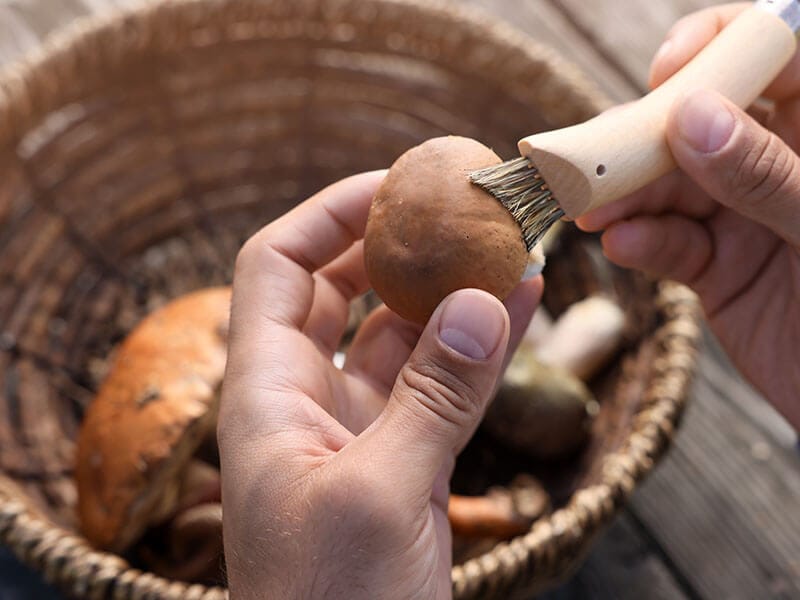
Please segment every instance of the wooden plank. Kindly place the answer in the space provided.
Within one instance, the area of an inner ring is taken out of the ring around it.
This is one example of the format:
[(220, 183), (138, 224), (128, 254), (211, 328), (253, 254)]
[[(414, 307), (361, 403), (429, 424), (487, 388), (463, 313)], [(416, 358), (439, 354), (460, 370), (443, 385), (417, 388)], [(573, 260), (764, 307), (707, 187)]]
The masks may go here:
[(0, 65), (16, 60), (39, 45), (42, 39), (54, 31), (63, 27), (79, 17), (91, 14), (98, 14), (136, 6), (149, 0), (0, 0)]
[(562, 12), (564, 18), (587, 40), (596, 48), (598, 53), (614, 66), (642, 91), (646, 90), (650, 62), (669, 29), (681, 17), (697, 10), (716, 4), (721, 4), (724, 0), (673, 0), (669, 2), (621, 2), (617, 0), (551, 0), (553, 6)]
[(23, 17), (6, 4), (0, 4), (0, 65), (13, 61), (23, 54), (36, 48), (40, 42), (39, 37), (26, 23)]
[(88, 9), (82, 0), (60, 0), (56, 2), (49, 0), (14, 0), (7, 3), (8, 7), (17, 14), (20, 18), (38, 37), (42, 38), (55, 29), (60, 27), (78, 17), (87, 13)]
[(693, 398), (674, 446), (668, 455), (634, 496), (631, 509), (681, 572), (699, 598), (798, 598), (800, 594), (800, 455), (780, 446), (763, 430), (748, 420), (701, 374), (694, 387)]
[(632, 516), (625, 511), (612, 524), (592, 548), (586, 560), (568, 582), (537, 597), (537, 600), (575, 600), (607, 598), (617, 600), (681, 600), (689, 598), (676, 578), (664, 562), (657, 548), (652, 545)]
[(705, 378), (718, 394), (738, 410), (743, 417), (761, 429), (773, 442), (786, 449), (794, 452), (798, 442), (798, 434), (778, 412), (755, 390), (744, 380), (732, 364), (714, 336), (706, 329), (705, 333), (704, 350), (700, 357), (699, 368)]
[(555, 49), (562, 55), (577, 66), (605, 92), (613, 100), (620, 102), (632, 99), (639, 95), (639, 91), (617, 70), (599, 55), (593, 45), (583, 37), (582, 33), (567, 19), (563, 13), (546, 0), (459, 0), (465, 4), (472, 5), (495, 17), (498, 17), (537, 40)]
[(151, 0), (81, 0), (89, 8), (91, 12), (100, 12), (117, 9), (123, 9), (137, 5)]

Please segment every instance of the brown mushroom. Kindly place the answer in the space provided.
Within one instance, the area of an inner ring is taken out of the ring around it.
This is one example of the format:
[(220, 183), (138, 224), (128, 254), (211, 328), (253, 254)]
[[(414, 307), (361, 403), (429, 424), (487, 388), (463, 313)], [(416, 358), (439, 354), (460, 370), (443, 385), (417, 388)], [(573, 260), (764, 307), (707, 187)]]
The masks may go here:
[(450, 136), (431, 139), (403, 154), (392, 166), (374, 198), (370, 211), (364, 239), (365, 264), (369, 279), (375, 291), (388, 307), (404, 318), (420, 323), (425, 323), (443, 298), (452, 292), (464, 288), (480, 288), (503, 300), (519, 282), (528, 263), (528, 255), (519, 226), (510, 213), (495, 198), (469, 182), (469, 171), (502, 162), (492, 150), (469, 138)]
[(510, 495), (506, 490), (496, 490), (481, 496), (470, 496), (450, 495), (448, 507), (448, 517), (454, 534), (466, 537), (488, 537), (500, 539), (508, 539), (524, 532), (530, 527), (530, 522), (515, 511)]
[(222, 508), (220, 502), (209, 502), (195, 505), (178, 512), (171, 521), (153, 531), (157, 535), (138, 543), (135, 551), (140, 561), (155, 573), (164, 577), (190, 582), (217, 584), (221, 583), (224, 559), (222, 531)]
[(484, 496), (465, 496), (454, 494), (450, 495), (448, 507), (448, 518), (454, 535), (463, 538), (490, 538), (498, 540), (505, 540), (525, 533), (535, 521), (549, 510), (550, 502), (548, 494), (538, 482), (531, 478), (526, 478), (524, 482), (516, 482), (508, 488), (492, 488)]
[(178, 512), (186, 510), (200, 504), (221, 502), (221, 484), (219, 468), (196, 459), (191, 461), (180, 476), (178, 500), (176, 508)]
[(194, 554), (197, 547), (210, 545), (221, 550), (222, 544), (222, 507), (220, 503), (211, 502), (197, 505), (177, 515), (170, 527), (170, 542), (173, 555), (177, 558), (185, 558)]
[(503, 377), (498, 393), (488, 408), (482, 423), (484, 428), (505, 445), (530, 457), (540, 459), (552, 459), (569, 454), (582, 446), (588, 437), (592, 420), (598, 406), (591, 392), (582, 381), (566, 370), (541, 364), (534, 356), (534, 349), (523, 343), (514, 355)]
[(524, 474), (517, 476), (506, 488), (491, 488), (485, 496), (478, 497), (450, 496), (448, 515), (453, 535), (453, 558), (455, 563), (462, 563), (486, 553), (501, 542), (528, 532), (536, 520), (549, 513), (552, 508), (549, 495), (541, 483), (530, 475)]
[(177, 506), (181, 475), (214, 422), (217, 402), (217, 389), (222, 379), (226, 360), (230, 288), (210, 288), (181, 297), (145, 318), (122, 343), (110, 372), (87, 411), (78, 436), (76, 472), (79, 517), (83, 533), (97, 547), (121, 553), (138, 539), (148, 526), (172, 513)]
[(218, 503), (208, 503), (195, 506), (177, 515), (170, 527), (170, 557), (164, 564), (163, 575), (185, 581), (214, 581), (219, 579), (221, 573), (224, 554), (222, 531), (222, 506)]
[(134, 552), (141, 562), (154, 572), (165, 577), (184, 581), (217, 584), (220, 580), (223, 557), (221, 530), (221, 496), (220, 473), (217, 468), (195, 458), (185, 469), (180, 479), (179, 494), (174, 513), (168, 516), (166, 521), (153, 523), (135, 547)]

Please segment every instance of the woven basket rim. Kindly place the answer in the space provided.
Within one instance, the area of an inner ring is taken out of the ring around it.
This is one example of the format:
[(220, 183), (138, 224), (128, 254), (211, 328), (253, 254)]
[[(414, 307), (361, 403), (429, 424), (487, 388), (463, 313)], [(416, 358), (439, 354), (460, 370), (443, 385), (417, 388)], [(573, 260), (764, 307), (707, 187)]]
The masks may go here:
[[(454, 567), (452, 573), (454, 598), (481, 598), (488, 580), (492, 588), (511, 589), (539, 567), (533, 560), (535, 553), (554, 554), (560, 546), (562, 551), (582, 553), (580, 541), (569, 536), (574, 525), (580, 525), (584, 536), (593, 537), (607, 524), (641, 479), (647, 475), (668, 443), (674, 422), (680, 415), (685, 404), (685, 392), (694, 374), (693, 364), (687, 368), (686, 361), (680, 358), (675, 365), (667, 360), (649, 386), (657, 395), (645, 413), (639, 415), (638, 423), (623, 448), (604, 457), (605, 481), (577, 491), (567, 506), (535, 522), (528, 534), (497, 546), (485, 554)], [(227, 590), (220, 587), (207, 588), (168, 580), (133, 568), (116, 555), (94, 549), (81, 537), (52, 524), (33, 507), (28, 505), (23, 494), (0, 473), (0, 537), (19, 559), (33, 568), (41, 570), (50, 583), (64, 584), (64, 579), (77, 585), (101, 574), (108, 579), (126, 580), (131, 589), (145, 592), (155, 585), (170, 590), (179, 598), (193, 590), (207, 600), (227, 597)], [(661, 282), (657, 300), (666, 319), (655, 335), (685, 344), (687, 353), (693, 354), (699, 340), (699, 303), (695, 294), (683, 285), (672, 282)], [(668, 388), (679, 392), (671, 395), (664, 391), (664, 382), (669, 382)], [(58, 564), (60, 576), (48, 567)], [(672, 352), (679, 359), (681, 352)]]
[[(145, 4), (112, 11), (106, 14), (89, 14), (78, 18), (47, 36), (40, 45), (0, 69), (0, 148), (16, 143), (45, 116), (62, 105), (74, 101), (80, 97), (64, 98), (61, 93), (74, 70), (58, 67), (80, 64), (84, 40), (105, 32), (141, 27), (146, 32), (148, 24), (157, 23), (165, 13), (181, 14), (196, 6), (222, 7), (239, 4), (242, 0), (148, 0)], [(558, 73), (558, 79), (570, 86), (571, 101), (582, 103), (596, 112), (610, 108), (614, 102), (573, 63), (567, 60), (549, 46), (536, 40), (475, 6), (455, 4), (453, 0), (367, 0), (373, 5), (417, 10), (442, 17), (482, 32), (498, 46), (504, 45), (549, 68), (552, 73)], [(129, 47), (124, 50), (142, 53), (146, 47)], [(327, 0), (306, 0), (311, 5), (325, 4)], [(265, 0), (264, 5), (279, 3), (286, 0)], [(132, 40), (122, 37), (121, 48)], [(48, 77), (38, 76), (44, 71)]]
[[(603, 483), (579, 490), (567, 506), (536, 522), (529, 533), (452, 569), (453, 587), (456, 598), (477, 598), (487, 589), (510, 589), (533, 574), (549, 575), (534, 558), (547, 555), (552, 570), (555, 554), (580, 550), (581, 540), (569, 537), (577, 523), (586, 537), (607, 523), (641, 478), (651, 470), (672, 431), (655, 423), (656, 417), (640, 422), (628, 435), (625, 448), (605, 457)], [(225, 6), (244, 3), (237, 0), (172, 0), (168, 2), (153, 2), (109, 14), (85, 16), (47, 39), (35, 52), (0, 70), (0, 148), (14, 146), (49, 113), (92, 92), (91, 83), (67, 85), (72, 74), (91, 49), (87, 39), (124, 30), (136, 33), (148, 32), (167, 15), (178, 18), (198, 5), (224, 11)], [(182, 597), (191, 590), (205, 598), (226, 597), (226, 589), (176, 583), (132, 568), (118, 556), (94, 550), (85, 540), (46, 521), (18, 495), (0, 486), (0, 538), (10, 545), (20, 559), (43, 572), (48, 580), (78, 586), (101, 576), (105, 582), (122, 579), (132, 590), (149, 591), (157, 587), (170, 592), (166, 597)], [(549, 47), (478, 9), (441, 0), (370, 0), (373, 5), (434, 14), (480, 33), (495, 44), (520, 53), (533, 62), (544, 64), (569, 90), (574, 101), (597, 113), (612, 103), (584, 73)], [(662, 311), (675, 312), (661, 328), (668, 337), (684, 339), (689, 353), (699, 339), (697, 298), (686, 288), (674, 283), (662, 283), (656, 295)], [(660, 393), (646, 411), (672, 426), (682, 410), (692, 370), (667, 363), (664, 371), (649, 386), (657, 391), (666, 377), (674, 393)], [(121, 35), (117, 52), (100, 58), (111, 69), (115, 55), (147, 52), (147, 41), (132, 35)], [(296, 0), (311, 5), (355, 0)], [(260, 4), (284, 3), (288, 0), (265, 1)]]

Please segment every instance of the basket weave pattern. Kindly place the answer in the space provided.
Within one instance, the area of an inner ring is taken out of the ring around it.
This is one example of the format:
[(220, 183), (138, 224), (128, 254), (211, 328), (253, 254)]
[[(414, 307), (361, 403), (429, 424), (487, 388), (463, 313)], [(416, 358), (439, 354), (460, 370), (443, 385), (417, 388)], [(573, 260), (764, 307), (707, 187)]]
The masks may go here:
[[(229, 282), (236, 251), (254, 231), (324, 185), (355, 172), (388, 166), (402, 151), (429, 137), (451, 133), (478, 138), (506, 158), (515, 155), (515, 140), (524, 134), (580, 122), (608, 106), (608, 101), (553, 52), (506, 27), (452, 5), (410, 0), (171, 0), (119, 16), (87, 19), (0, 75), (0, 368), (3, 382), (0, 429), (0, 541), (75, 598), (226, 598), (226, 590), (168, 581), (136, 569), (120, 557), (95, 551), (74, 531), (73, 443), (82, 412), (107, 369), (113, 348), (139, 318), (166, 300), (199, 287)], [(568, 503), (522, 536), (452, 570), (456, 598), (505, 597), (530, 591), (564, 575), (575, 564), (597, 531), (607, 523), (667, 446), (685, 401), (699, 332), (697, 300), (685, 288), (665, 282), (657, 286), (624, 276), (647, 318), (603, 396), (604, 406), (626, 405), (589, 465), (585, 468)], [(591, 267), (579, 276), (589, 290), (602, 279)]]

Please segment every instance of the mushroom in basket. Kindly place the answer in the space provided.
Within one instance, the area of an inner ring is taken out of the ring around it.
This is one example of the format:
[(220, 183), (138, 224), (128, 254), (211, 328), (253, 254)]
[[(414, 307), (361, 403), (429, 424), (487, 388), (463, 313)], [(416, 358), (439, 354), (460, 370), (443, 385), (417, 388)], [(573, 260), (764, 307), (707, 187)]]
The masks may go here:
[(230, 288), (211, 288), (182, 297), (146, 317), (124, 341), (117, 353), (112, 369), (86, 413), (78, 437), (75, 475), (78, 489), (78, 514), (82, 532), (96, 547), (119, 553), (125, 552), (153, 525), (174, 516), (181, 502), (181, 487), (194, 453), (215, 428), (219, 387), (226, 363), (226, 344), (230, 297)]

